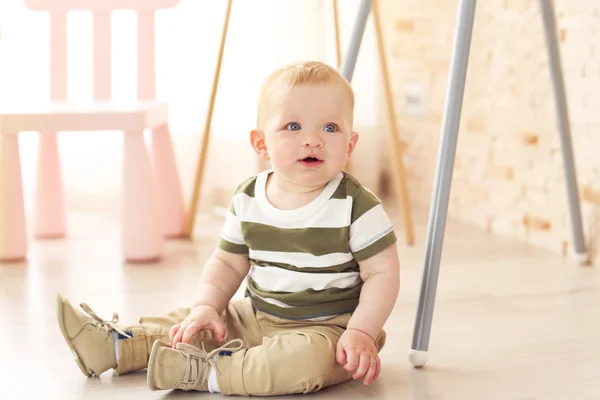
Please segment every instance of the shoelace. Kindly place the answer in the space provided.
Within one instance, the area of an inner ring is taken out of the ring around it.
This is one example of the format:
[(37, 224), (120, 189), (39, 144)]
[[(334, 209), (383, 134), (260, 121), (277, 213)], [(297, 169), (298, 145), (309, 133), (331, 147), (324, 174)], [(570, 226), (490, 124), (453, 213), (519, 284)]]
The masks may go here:
[[(180, 383), (180, 388), (184, 389), (191, 385), (195, 389), (201, 381), (204, 387), (208, 378), (208, 370), (201, 367), (200, 363), (205, 360), (212, 367), (216, 369), (216, 357), (221, 352), (226, 350), (231, 351), (236, 351), (243, 348), (243, 341), (239, 339), (235, 339), (228, 342), (222, 346), (207, 353), (203, 342), (202, 345), (202, 349), (185, 343), (178, 343), (176, 347), (186, 358), (186, 367), (183, 379)], [(233, 343), (239, 343), (234, 348)]]
[(113, 318), (110, 322), (101, 318), (85, 303), (81, 303), (80, 306), (85, 313), (87, 314), (100, 324), (98, 327), (99, 329), (102, 328), (108, 334), (110, 330), (114, 330), (120, 334), (128, 338), (131, 338), (131, 336), (119, 328), (116, 324), (119, 320), (117, 313), (113, 313)]

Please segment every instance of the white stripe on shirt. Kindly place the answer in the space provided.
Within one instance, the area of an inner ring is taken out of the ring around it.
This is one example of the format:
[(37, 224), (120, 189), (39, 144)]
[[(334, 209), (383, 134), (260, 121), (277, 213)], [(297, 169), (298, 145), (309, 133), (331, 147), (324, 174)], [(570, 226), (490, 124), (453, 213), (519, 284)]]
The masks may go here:
[(342, 289), (351, 288), (360, 283), (361, 278), (359, 272), (335, 273), (320, 273), (300, 272), (274, 267), (261, 267), (253, 266), (249, 275), (260, 288), (267, 291), (288, 292), (299, 292), (310, 289), (317, 290), (322, 290), (332, 288), (338, 288)]
[(241, 225), (237, 216), (228, 211), (224, 225), (223, 225), (220, 233), (220, 237), (232, 243), (237, 244), (244, 245), (244, 240), (241, 228)]
[(290, 264), (300, 268), (305, 268), (316, 267), (318, 268), (334, 266), (354, 260), (354, 257), (352, 253), (331, 253), (319, 256), (316, 256), (308, 253), (292, 252), (282, 252), (255, 250), (249, 249), (249, 258), (259, 261), (263, 261), (269, 263), (281, 263)]
[(380, 238), (381, 235), (389, 232), (392, 228), (392, 224), (382, 205), (378, 204), (366, 212), (353, 223), (350, 228), (350, 240), (349, 244), (352, 252), (357, 252), (371, 244), (375, 241)]
[(279, 220), (271, 218), (262, 211), (255, 197), (251, 197), (242, 192), (235, 195), (234, 200), (236, 212), (242, 216), (241, 222), (248, 222), (266, 224), (274, 227), (287, 229), (304, 228), (336, 228), (350, 226), (350, 217), (352, 202), (352, 197), (348, 196), (344, 199), (329, 199), (325, 205), (309, 217), (294, 221)]

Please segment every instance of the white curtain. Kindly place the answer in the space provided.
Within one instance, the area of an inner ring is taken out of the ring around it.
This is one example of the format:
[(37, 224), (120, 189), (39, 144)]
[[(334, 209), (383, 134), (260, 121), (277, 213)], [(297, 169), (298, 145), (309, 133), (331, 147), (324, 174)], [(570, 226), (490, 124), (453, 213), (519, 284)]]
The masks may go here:
[[(208, 204), (226, 201), (236, 183), (258, 170), (257, 159), (250, 149), (248, 135), (255, 122), (256, 96), (262, 80), (276, 66), (294, 60), (317, 59), (335, 65), (335, 55), (331, 1), (317, 0), (236, 0), (233, 4), (212, 126), (211, 142), (203, 192)], [(215, 66), (226, 3), (222, 1), (182, 0), (176, 8), (159, 12), (157, 16), (157, 97), (171, 102), (171, 125), (180, 175), (187, 204), (192, 184)], [(22, 0), (1, 0), (0, 5), (0, 97), (1, 101), (48, 98), (48, 21), (47, 14), (28, 10)], [(114, 211), (120, 210), (122, 137), (118, 132), (73, 132), (59, 135), (67, 205), (71, 209)], [(359, 145), (364, 162), (379, 153), (380, 139), (378, 72), (371, 22), (368, 23), (353, 81), (357, 94), (356, 124), (362, 135)], [(118, 11), (112, 17), (113, 74), (112, 91), (114, 99), (133, 99), (136, 95), (136, 20), (134, 11)], [(91, 13), (73, 12), (68, 16), (69, 40), (68, 75), (70, 100), (91, 99), (92, 93)], [(20, 141), (26, 197), (30, 203), (35, 176), (36, 133), (21, 133)], [(360, 0), (344, 0), (340, 2), (342, 44), (345, 52)], [(367, 181), (376, 182), (377, 165), (369, 160), (370, 168), (359, 168)]]

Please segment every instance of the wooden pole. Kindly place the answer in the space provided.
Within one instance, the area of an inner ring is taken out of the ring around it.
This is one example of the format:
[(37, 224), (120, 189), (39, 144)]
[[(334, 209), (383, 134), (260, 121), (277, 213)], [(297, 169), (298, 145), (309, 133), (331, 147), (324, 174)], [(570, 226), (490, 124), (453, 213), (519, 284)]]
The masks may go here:
[(199, 157), (195, 177), (189, 211), (187, 217), (185, 231), (185, 235), (191, 239), (195, 221), (195, 216), (197, 211), (200, 191), (202, 186), (204, 172), (210, 140), (210, 132), (215, 100), (219, 79), (230, 16), (232, 4), (232, 0), (228, 0), (222, 32), (219, 52), (212, 85), (211, 95), (207, 112)]
[(336, 58), (338, 70), (341, 66), (342, 59), (341, 56), (341, 45), (339, 25), (338, 3), (337, 0), (333, 0), (333, 6), (334, 28), (335, 39), (336, 53)]
[(395, 114), (395, 109), (391, 90), (389, 74), (387, 64), (379, 11), (378, 1), (376, 0), (373, 3), (372, 11), (380, 64), (384, 87), (384, 92), (386, 101), (388, 121), (389, 125), (388, 131), (392, 147), (392, 162), (395, 179), (395, 185), (398, 201), (400, 201), (401, 211), (405, 229), (405, 240), (408, 245), (414, 245), (414, 230), (410, 206), (409, 194), (408, 194), (406, 173), (402, 159), (402, 145), (399, 136)]
[[(336, 55), (337, 68), (340, 69), (342, 64), (341, 47), (341, 43), (339, 23), (339, 15), (338, 0), (332, 0), (334, 24), (335, 43)], [(350, 158), (347, 162), (345, 168), (348, 173), (352, 173), (352, 159)]]

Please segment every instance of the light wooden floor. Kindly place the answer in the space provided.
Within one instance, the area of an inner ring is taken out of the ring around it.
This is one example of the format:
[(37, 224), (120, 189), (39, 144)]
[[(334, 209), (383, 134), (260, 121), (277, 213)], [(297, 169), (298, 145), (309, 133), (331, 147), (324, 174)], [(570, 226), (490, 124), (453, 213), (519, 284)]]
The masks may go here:
[[(376, 399), (465, 400), (600, 399), (600, 269), (583, 268), (544, 251), (492, 236), (478, 229), (449, 221), (430, 346), (430, 361), (424, 369), (414, 369), (406, 358), (411, 342), (423, 257), (426, 217), (422, 214), (417, 220), (417, 247), (400, 246), (403, 286), (395, 309), (387, 325), (388, 342), (381, 354), (383, 366), (381, 378), (368, 388), (354, 381), (317, 393), (312, 398)], [(77, 304), (84, 300), (102, 316), (110, 319), (114, 311), (119, 312), (122, 322), (132, 323), (140, 316), (162, 314), (176, 307), (190, 302), (202, 263), (215, 243), (220, 221), (208, 218), (200, 221), (196, 246), (186, 242), (170, 242), (167, 261), (158, 265), (122, 265), (120, 261), (118, 220), (108, 216), (71, 213), (69, 225), (71, 233), (67, 240), (32, 243), (32, 252), (28, 264), (0, 265), (0, 319), (4, 323), (0, 335), (0, 397), (6, 399), (26, 398), (91, 399), (121, 399), (193, 396), (189, 393), (151, 392), (147, 391), (144, 372), (118, 377), (110, 371), (95, 379), (85, 378), (75, 365), (57, 327), (54, 306), (55, 293), (59, 292)], [(206, 394), (200, 397), (214, 398), (218, 396)]]

